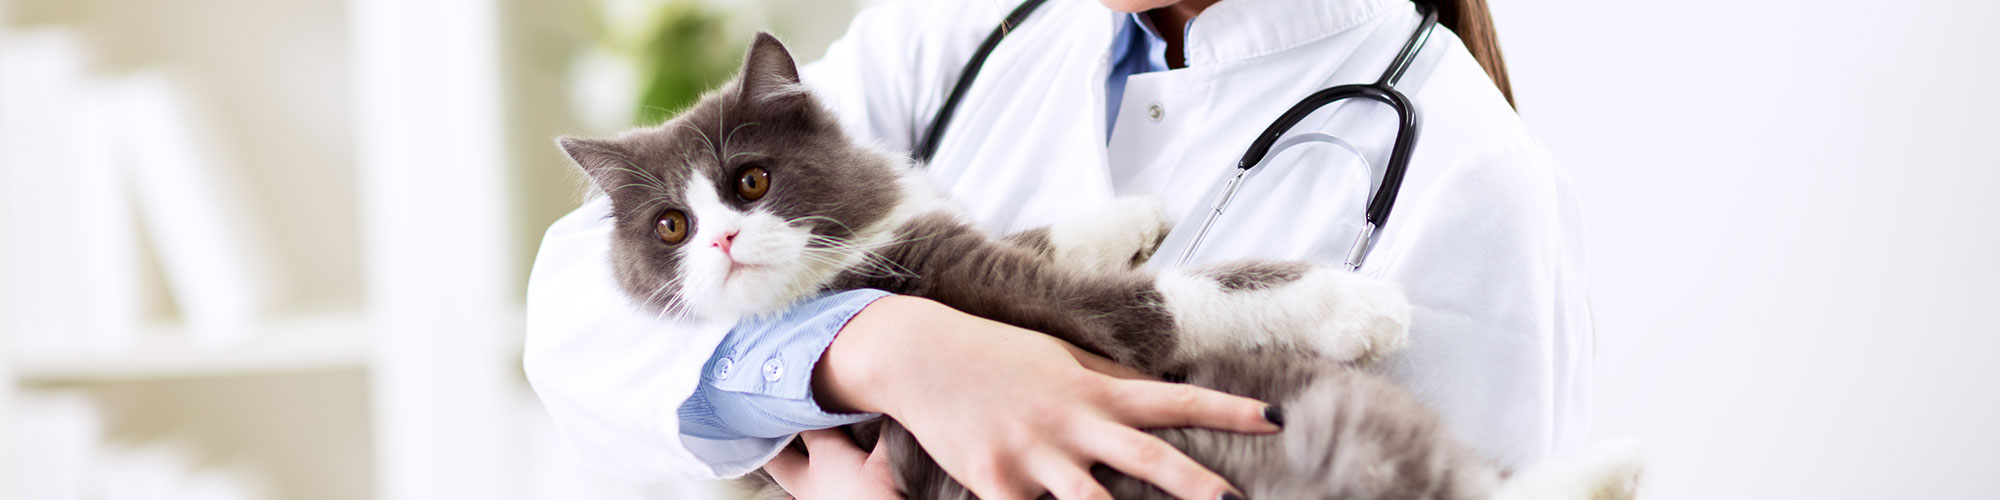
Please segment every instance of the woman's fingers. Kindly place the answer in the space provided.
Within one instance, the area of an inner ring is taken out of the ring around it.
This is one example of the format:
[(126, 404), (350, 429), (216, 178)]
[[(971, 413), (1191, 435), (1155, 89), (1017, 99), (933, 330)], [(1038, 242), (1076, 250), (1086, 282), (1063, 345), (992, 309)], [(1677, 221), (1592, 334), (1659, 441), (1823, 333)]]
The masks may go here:
[(802, 451), (792, 447), (784, 449), (763, 467), (781, 487), (794, 496), (815, 499), (898, 499), (903, 497), (896, 489), (885, 460), (880, 462), (862, 451), (847, 433), (837, 428), (809, 431), (800, 434), (806, 449)]
[[(1242, 498), (1224, 477), (1207, 469), (1158, 437), (1128, 427), (1117, 425), (1105, 425), (1079, 438), (1087, 452), (1097, 457), (1098, 461), (1125, 474), (1150, 483), (1182, 500), (1209, 500), (1223, 498)], [(1235, 494), (1230, 497), (1223, 497), (1225, 493)]]
[(1033, 480), (1059, 500), (1113, 500), (1109, 493), (1088, 471), (1088, 462), (1081, 464), (1074, 460), (1058, 455), (1051, 455), (1029, 465)]
[(807, 487), (806, 482), (808, 466), (808, 460), (804, 453), (790, 447), (787, 447), (765, 464), (763, 468), (767, 471), (780, 486), (788, 492), (804, 491)]
[(1146, 428), (1173, 427), (1198, 427), (1246, 433), (1270, 433), (1282, 430), (1282, 409), (1257, 400), (1191, 385), (1139, 380), (1112, 381), (1112, 401), (1119, 419), (1132, 426)]
[(888, 460), (889, 456), (888, 445), (888, 438), (889, 432), (884, 431), (878, 433), (878, 438), (870, 453), (864, 462), (864, 468), (877, 468), (886, 471), (888, 467)]
[(1139, 371), (1117, 363), (1107, 358), (1091, 353), (1060, 339), (1050, 338), (1066, 349), (1078, 362), (1086, 368), (1096, 372), (1123, 379), (1152, 380), (1154, 379)]
[(809, 454), (816, 457), (845, 460), (850, 460), (859, 463), (865, 460), (865, 456), (849, 435), (839, 428), (803, 431), (800, 436), (807, 448)]

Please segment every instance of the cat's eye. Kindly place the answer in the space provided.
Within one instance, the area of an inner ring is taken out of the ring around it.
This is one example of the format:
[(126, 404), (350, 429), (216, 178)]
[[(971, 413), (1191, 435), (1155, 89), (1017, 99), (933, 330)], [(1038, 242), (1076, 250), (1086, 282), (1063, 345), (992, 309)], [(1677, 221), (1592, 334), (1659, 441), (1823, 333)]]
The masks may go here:
[(679, 210), (668, 210), (660, 215), (656, 227), (656, 232), (663, 242), (671, 244), (677, 244), (685, 241), (689, 234), (689, 222), (685, 213)]
[(767, 193), (771, 186), (771, 178), (767, 170), (761, 166), (752, 165), (744, 168), (740, 171), (736, 186), (737, 193), (746, 201), (754, 201), (759, 199)]

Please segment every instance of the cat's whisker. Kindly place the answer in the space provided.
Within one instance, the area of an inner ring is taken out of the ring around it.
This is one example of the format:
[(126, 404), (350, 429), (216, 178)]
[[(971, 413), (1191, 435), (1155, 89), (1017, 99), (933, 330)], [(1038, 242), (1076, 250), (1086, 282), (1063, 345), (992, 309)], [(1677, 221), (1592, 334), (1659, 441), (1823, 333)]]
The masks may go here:
[(645, 179), (660, 185), (664, 187), (665, 183), (651, 173), (636, 168), (633, 161), (623, 152), (614, 151), (609, 153), (625, 165), (611, 168), (614, 170), (620, 170), (630, 172), (639, 175)]
[(662, 319), (667, 314), (674, 309), (674, 301), (676, 297), (670, 293), (671, 289), (676, 288), (681, 280), (677, 277), (673, 277), (664, 282), (653, 292), (646, 295), (646, 303), (652, 303), (659, 302), (661, 293), (667, 293), (666, 298), (667, 302), (661, 305), (661, 310), (659, 315), (655, 319)]
[(794, 218), (786, 221), (787, 225), (794, 225), (803, 222), (817, 220), (829, 222), (839, 226), (850, 235), (858, 235), (859, 233), (840, 221), (831, 217), (820, 215), (810, 215)]
[[(663, 312), (678, 315), (685, 314), (691, 307), (686, 296), (669, 293), (666, 298), (666, 306)], [(680, 289), (682, 281), (677, 278), (671, 282), (673, 285), (673, 289)]]
[[(716, 144), (704, 131), (687, 122), (681, 122), (679, 125), (693, 131), (697, 134), (697, 138), (701, 139), (713, 156), (719, 150)], [(718, 163), (721, 163), (719, 156), (716, 157)]]
[(812, 241), (821, 243), (828, 249), (851, 251), (863, 254), (865, 258), (876, 259), (909, 273), (914, 277), (914, 273), (905, 268), (891, 259), (886, 258), (875, 251), (877, 249), (904, 243), (918, 242), (932, 238), (933, 234), (916, 238), (902, 238), (892, 239), (877, 243), (867, 244), (854, 243), (820, 235), (812, 235)]
[(868, 258), (889, 261), (886, 257), (871, 249), (854, 246), (826, 246), (815, 249), (817, 251), (832, 253), (844, 252), (858, 254)]
[(661, 189), (657, 186), (643, 183), (629, 183), (615, 187), (606, 191), (607, 194), (628, 188), (637, 187), (651, 189), (657, 191)]
[[(743, 127), (755, 125), (759, 125), (759, 122), (752, 121), (740, 124), (733, 128), (723, 136), (721, 154), (728, 154), (728, 146), (735, 133)], [(718, 163), (723, 163), (722, 159), (718, 158)], [(730, 159), (734, 159), (734, 155), (730, 155)]]
[(832, 256), (815, 253), (801, 255), (804, 259), (831, 267), (843, 267), (847, 271), (864, 277), (875, 278), (917, 278), (915, 274), (892, 269), (873, 259), (864, 259), (858, 262), (850, 262), (840, 256)]
[(809, 247), (803, 250), (800, 255), (805, 256), (828, 259), (832, 262), (839, 263), (845, 263), (851, 255), (859, 254), (864, 258), (863, 265), (874, 265), (867, 260), (877, 260), (879, 256), (869, 254), (856, 251), (854, 249), (834, 247)]
[(871, 250), (842, 242), (834, 241), (829, 243), (842, 246), (831, 246), (815, 248), (808, 246), (801, 255), (810, 255), (815, 257), (832, 256), (838, 260), (834, 265), (849, 265), (841, 252), (851, 252), (862, 257), (858, 262), (854, 262), (851, 266), (865, 266), (871, 269), (893, 276), (914, 278), (920, 276), (913, 271)]
[(854, 268), (847, 262), (840, 258), (820, 255), (808, 255), (800, 257), (804, 260), (814, 263), (821, 264), (820, 269), (832, 268), (849, 267), (848, 271), (853, 272), (858, 272), (863, 270), (870, 271), (865, 273), (859, 273), (864, 276), (873, 277), (879, 277), (880, 271), (872, 267), (862, 268)]
[[(639, 176), (641, 181), (646, 181), (657, 190), (664, 192), (668, 190), (665, 182), (649, 172), (634, 168), (630, 166), (611, 167), (609, 170), (629, 172)], [(625, 160), (628, 165), (632, 162)]]
[(656, 206), (672, 202), (673, 198), (666, 196), (658, 196), (649, 200), (631, 211), (638, 213), (648, 213)]
[[(711, 153), (719, 167), (725, 163), (721, 156), (727, 152), (728, 140), (729, 136), (725, 134), (718, 148), (711, 146)], [(727, 118), (728, 108), (724, 106), (717, 114), (717, 121), (716, 125), (719, 134), (724, 129)]]
[[(832, 237), (820, 235), (809, 235), (809, 243), (817, 243), (821, 245), (818, 249), (851, 251), (865, 254), (872, 257), (888, 260), (874, 250), (900, 242), (894, 240), (885, 243), (863, 244)], [(905, 240), (906, 241), (918, 241), (917, 239)]]

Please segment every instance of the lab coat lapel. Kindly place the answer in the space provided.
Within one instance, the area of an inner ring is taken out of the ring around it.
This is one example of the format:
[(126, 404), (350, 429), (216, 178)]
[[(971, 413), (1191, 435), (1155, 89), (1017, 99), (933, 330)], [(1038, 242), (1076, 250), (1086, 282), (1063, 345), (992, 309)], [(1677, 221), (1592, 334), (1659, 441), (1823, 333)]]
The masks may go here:
[[(1189, 69), (1137, 76), (1129, 81), (1118, 129), (1114, 131), (1114, 183), (1118, 194), (1160, 197), (1177, 223), (1159, 253), (1174, 258), (1153, 260), (1154, 268), (1172, 267), (1195, 237), (1224, 184), (1236, 173), (1232, 167), (1261, 130), (1299, 99), (1328, 86), (1374, 81), (1409, 33), (1400, 22), (1369, 24), (1383, 17), (1384, 1), (1355, 1), (1320, 8), (1224, 7), (1221, 2), (1193, 22), (1188, 45)], [(1355, 151), (1381, 163), (1391, 138), (1381, 136), (1383, 123), (1394, 124), (1393, 115), (1363, 103), (1330, 105), (1293, 128), (1244, 182), (1237, 201), (1216, 221), (1191, 263), (1244, 258), (1304, 259), (1335, 262), (1342, 260), (1348, 244), (1358, 235), (1372, 180), (1380, 177)], [(1162, 120), (1149, 117), (1148, 98), (1165, 106)], [(1300, 80), (1299, 74), (1327, 76)]]

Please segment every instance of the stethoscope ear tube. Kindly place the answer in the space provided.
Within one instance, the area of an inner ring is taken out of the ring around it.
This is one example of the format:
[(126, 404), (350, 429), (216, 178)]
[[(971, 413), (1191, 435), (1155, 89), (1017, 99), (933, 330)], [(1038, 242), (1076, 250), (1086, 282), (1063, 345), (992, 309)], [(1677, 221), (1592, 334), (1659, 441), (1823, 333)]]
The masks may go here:
[(1185, 267), (1217, 219), (1221, 215), (1236, 193), (1250, 170), (1246, 169), (1238, 169), (1234, 176), (1227, 182), (1219, 195), (1211, 205), (1209, 213), (1205, 216), (1194, 237), (1183, 251), (1176, 263), (1176, 267)]
[(1344, 264), (1344, 269), (1351, 272), (1358, 271), (1373, 245), (1373, 236), (1377, 225), (1372, 223), (1365, 223), (1359, 235), (1350, 248)]

